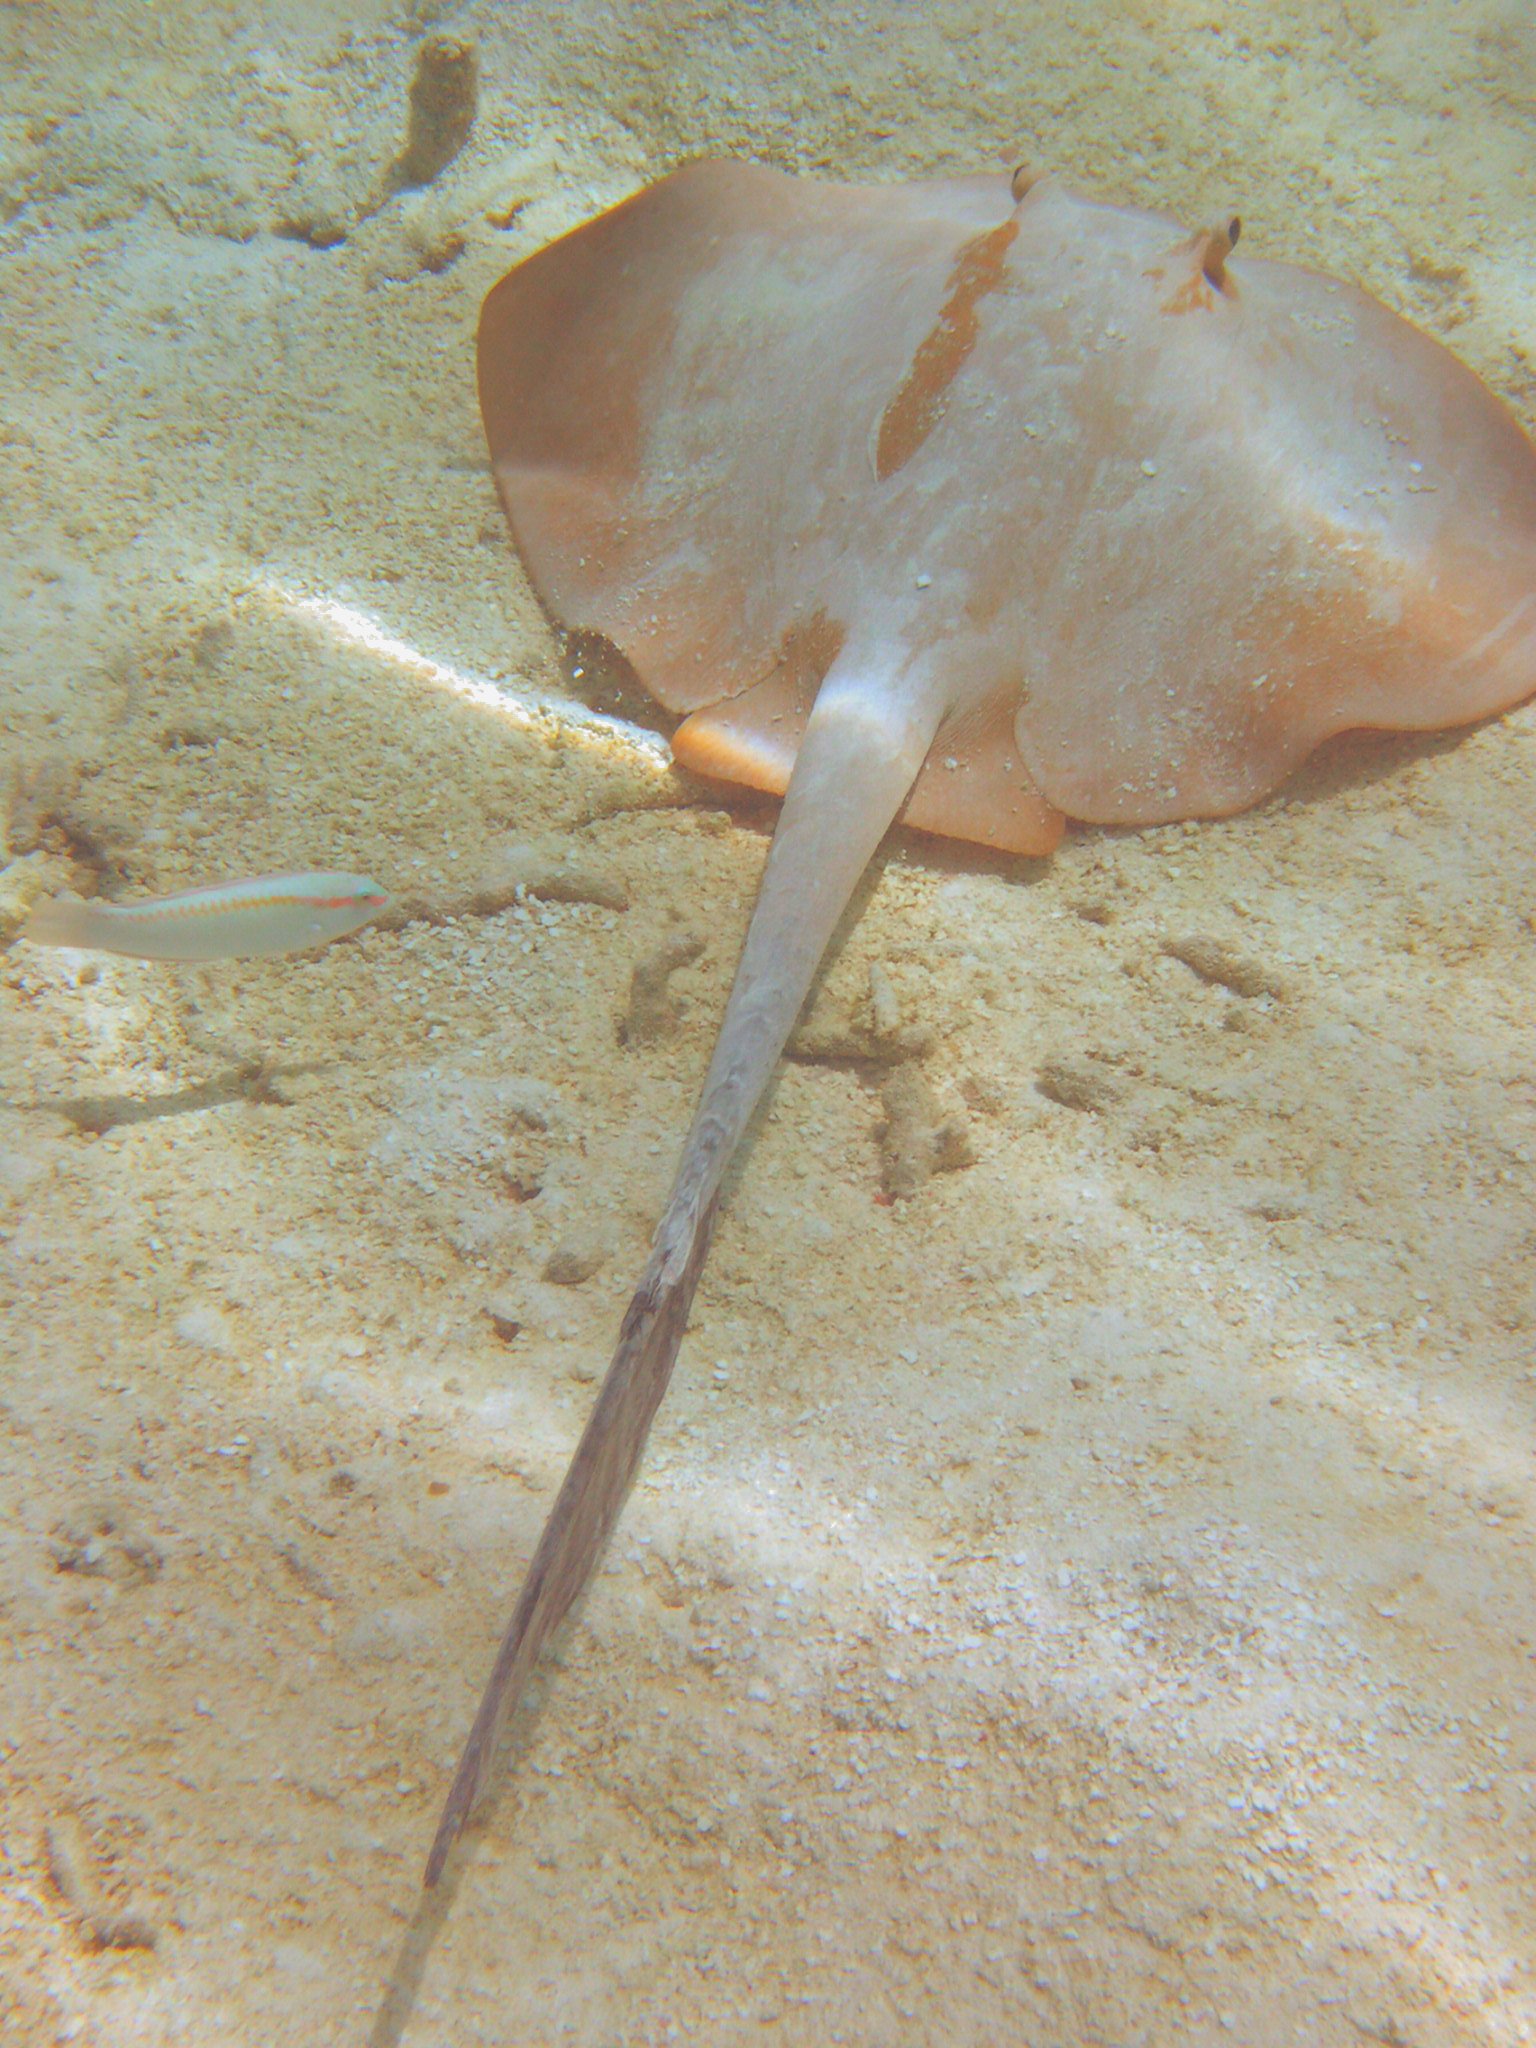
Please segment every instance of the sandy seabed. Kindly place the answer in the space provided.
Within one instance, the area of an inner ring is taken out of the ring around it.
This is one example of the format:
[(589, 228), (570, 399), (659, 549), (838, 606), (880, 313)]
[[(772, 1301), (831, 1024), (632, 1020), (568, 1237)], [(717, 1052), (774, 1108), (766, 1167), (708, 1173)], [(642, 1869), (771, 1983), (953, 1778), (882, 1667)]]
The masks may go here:
[[(1504, 2044), (1536, 2039), (1536, 1621), (1532, 1601), (1536, 1363), (1536, 716), (1529, 708), (1453, 740), (1339, 745), (1249, 817), (1132, 834), (1076, 831), (1052, 861), (1000, 863), (910, 836), (890, 840), (735, 1182), (674, 1387), (608, 1560), (514, 1731), (500, 1793), (444, 1895), (422, 1908), (421, 1860), (511, 1595), (602, 1369), (708, 1053), (773, 813), (678, 777), (656, 739), (589, 719), (508, 544), (478, 435), (471, 336), (483, 292), (518, 257), (687, 156), (722, 151), (850, 179), (1049, 162), (1081, 189), (1198, 221), (1242, 213), (1246, 247), (1343, 272), (1445, 340), (1532, 426), (1536, 411), (1536, 20), (1519, 0), (1259, 4), (422, 6), (53, 5), (0, 4), (0, 764), (9, 792), (0, 928), (42, 888), (156, 890), (293, 865), (362, 867), (406, 899), (412, 916), (305, 960), (180, 969), (11, 946), (0, 959), (0, 2034), (7, 2044), (1015, 2043)], [(881, 1070), (867, 1047), (870, 987), (927, 1044), (925, 1084), (974, 1157), (899, 1203), (881, 1201)], [(423, 190), (392, 190), (416, 51), (430, 33), (476, 45), (479, 116), (464, 150)], [(650, 1024), (621, 1045), (634, 969), (694, 934)]]

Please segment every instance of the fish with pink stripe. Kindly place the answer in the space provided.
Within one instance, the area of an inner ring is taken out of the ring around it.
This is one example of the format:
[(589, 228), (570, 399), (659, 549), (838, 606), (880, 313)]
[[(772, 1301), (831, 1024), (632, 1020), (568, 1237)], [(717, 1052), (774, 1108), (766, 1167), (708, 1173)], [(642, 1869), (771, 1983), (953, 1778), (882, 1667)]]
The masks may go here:
[(64, 896), (40, 903), (32, 910), (19, 935), (35, 944), (107, 951), (135, 958), (186, 961), (272, 957), (322, 945), (357, 930), (378, 915), (391, 899), (370, 877), (342, 871), (309, 871), (250, 878), (132, 902), (109, 902)]

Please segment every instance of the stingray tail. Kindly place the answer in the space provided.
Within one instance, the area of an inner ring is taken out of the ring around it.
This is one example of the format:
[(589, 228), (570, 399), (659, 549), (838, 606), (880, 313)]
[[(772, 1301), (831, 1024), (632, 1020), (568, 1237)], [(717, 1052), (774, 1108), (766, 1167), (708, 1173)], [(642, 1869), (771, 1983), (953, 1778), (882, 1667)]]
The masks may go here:
[(840, 660), (822, 686), (800, 747), (714, 1054), (669, 1202), (658, 1226), (646, 1268), (623, 1320), (616, 1352), (540, 1540), (486, 1687), (442, 1814), (426, 1867), (425, 1885), (433, 1887), (484, 1789), (504, 1722), (526, 1686), (545, 1640), (587, 1584), (627, 1492), (670, 1378), (710, 1240), (723, 1176), (769, 1080), (852, 892), (917, 774), (937, 725), (937, 711), (921, 702), (894, 708)]

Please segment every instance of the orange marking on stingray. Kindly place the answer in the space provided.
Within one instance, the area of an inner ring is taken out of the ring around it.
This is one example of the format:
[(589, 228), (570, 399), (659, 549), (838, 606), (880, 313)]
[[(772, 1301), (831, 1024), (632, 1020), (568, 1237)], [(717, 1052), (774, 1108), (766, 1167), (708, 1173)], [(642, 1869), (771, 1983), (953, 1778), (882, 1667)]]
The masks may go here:
[(950, 385), (975, 347), (980, 331), (979, 302), (1002, 284), (1008, 252), (1018, 233), (1018, 221), (1011, 219), (965, 243), (956, 259), (947, 296), (936, 323), (917, 350), (905, 378), (882, 414), (876, 449), (876, 475), (882, 482), (896, 472), (921, 446), (941, 417)]

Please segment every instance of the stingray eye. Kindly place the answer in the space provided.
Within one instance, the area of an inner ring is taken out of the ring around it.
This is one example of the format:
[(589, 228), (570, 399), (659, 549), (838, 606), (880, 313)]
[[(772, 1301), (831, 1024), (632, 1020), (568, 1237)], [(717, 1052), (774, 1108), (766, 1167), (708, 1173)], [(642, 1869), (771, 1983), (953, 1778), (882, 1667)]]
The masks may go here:
[(1010, 181), (1011, 196), (1015, 203), (1021, 201), (1039, 180), (1042, 174), (1037, 168), (1026, 162), (1016, 167)]
[(1226, 286), (1225, 267), (1226, 261), (1236, 244), (1241, 231), (1241, 221), (1234, 215), (1224, 228), (1216, 227), (1209, 229), (1199, 239), (1202, 246), (1201, 267), (1207, 282), (1218, 291), (1224, 291)]

